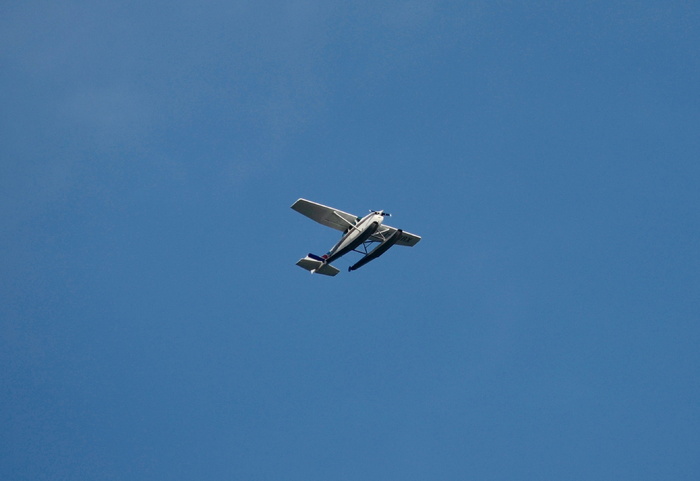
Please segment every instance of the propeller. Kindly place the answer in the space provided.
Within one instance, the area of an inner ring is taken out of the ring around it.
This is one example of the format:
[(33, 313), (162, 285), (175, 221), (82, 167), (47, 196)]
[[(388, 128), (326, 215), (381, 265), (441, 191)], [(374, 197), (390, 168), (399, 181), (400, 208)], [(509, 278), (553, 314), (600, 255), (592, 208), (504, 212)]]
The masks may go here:
[(377, 211), (370, 210), (372, 213), (384, 216), (391, 217), (391, 214), (389, 213), (384, 212), (383, 210)]

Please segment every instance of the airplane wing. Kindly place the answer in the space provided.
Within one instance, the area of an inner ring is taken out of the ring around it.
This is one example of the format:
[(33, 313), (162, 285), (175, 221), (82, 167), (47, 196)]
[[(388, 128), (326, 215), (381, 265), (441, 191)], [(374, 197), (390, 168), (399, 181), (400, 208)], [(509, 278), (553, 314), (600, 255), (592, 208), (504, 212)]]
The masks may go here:
[[(399, 229), (395, 228), (385, 224), (382, 224), (376, 233), (369, 238), (369, 239), (381, 242)], [(420, 236), (410, 233), (406, 231), (402, 231), (402, 233), (399, 239), (396, 243), (396, 245), (411, 246), (411, 247), (417, 244), (421, 240)]]
[(358, 219), (356, 216), (333, 208), (304, 199), (299, 198), (291, 207), (291, 208), (304, 215), (321, 224), (344, 232), (348, 227), (355, 224)]

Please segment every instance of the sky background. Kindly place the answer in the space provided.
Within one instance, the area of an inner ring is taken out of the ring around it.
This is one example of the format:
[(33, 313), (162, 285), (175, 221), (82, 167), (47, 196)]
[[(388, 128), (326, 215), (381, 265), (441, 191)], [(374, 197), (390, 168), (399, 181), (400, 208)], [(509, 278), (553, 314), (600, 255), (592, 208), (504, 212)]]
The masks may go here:
[[(700, 475), (700, 4), (692, 1), (201, 1), (39, 1), (3, 2), (0, 8), (0, 474), (2, 480), (455, 480), (698, 480)], [(346, 272), (357, 256), (340, 259), (338, 277), (311, 276), (294, 263), (309, 252), (326, 253), (339, 235), (288, 208), (299, 196), (362, 216), (371, 208), (394, 213), (387, 223), (424, 237), (415, 248), (398, 247), (354, 273)]]

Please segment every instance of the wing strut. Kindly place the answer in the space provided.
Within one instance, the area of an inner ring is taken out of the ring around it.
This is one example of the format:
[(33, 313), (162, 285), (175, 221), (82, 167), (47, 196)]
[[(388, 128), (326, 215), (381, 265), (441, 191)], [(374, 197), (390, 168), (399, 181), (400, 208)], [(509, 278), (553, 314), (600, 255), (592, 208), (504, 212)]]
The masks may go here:
[(355, 224), (354, 224), (350, 222), (345, 218), (339, 214), (338, 213), (337, 211), (333, 210), (332, 213), (333, 214), (343, 221), (345, 223), (351, 228), (354, 227)]

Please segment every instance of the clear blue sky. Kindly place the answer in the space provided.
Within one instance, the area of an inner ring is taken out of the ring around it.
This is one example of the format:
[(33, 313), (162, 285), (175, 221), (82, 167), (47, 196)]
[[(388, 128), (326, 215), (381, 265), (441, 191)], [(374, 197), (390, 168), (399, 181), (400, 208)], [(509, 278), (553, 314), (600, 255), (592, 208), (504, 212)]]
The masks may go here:
[[(0, 17), (0, 478), (8, 481), (73, 480), (700, 480), (700, 5), (690, 1), (359, 1), (142, 1), (3, 2)], [(288, 208), (300, 196), (361, 215), (374, 208), (394, 213), (390, 223), (424, 237), (416, 248), (397, 248), (354, 273), (345, 270), (355, 259), (341, 259), (339, 277), (312, 276), (293, 264), (307, 252), (324, 253), (338, 236)]]

